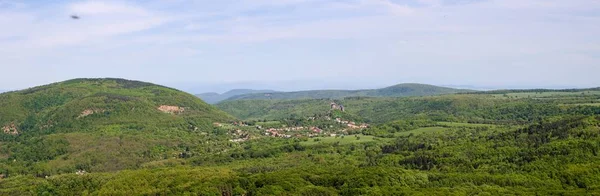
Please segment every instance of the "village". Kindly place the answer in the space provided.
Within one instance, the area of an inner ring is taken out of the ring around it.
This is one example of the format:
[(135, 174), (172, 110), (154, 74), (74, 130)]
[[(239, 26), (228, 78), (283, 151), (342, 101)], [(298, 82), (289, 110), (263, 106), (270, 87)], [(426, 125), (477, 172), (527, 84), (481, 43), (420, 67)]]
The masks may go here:
[(264, 134), (268, 136), (275, 137), (289, 138), (294, 137), (304, 137), (302, 136), (311, 137), (315, 137), (329, 134), (330, 136), (334, 137), (337, 135), (347, 135), (349, 129), (361, 129), (368, 128), (368, 124), (360, 124), (358, 125), (354, 122), (350, 121), (346, 121), (336, 117), (335, 121), (345, 127), (347, 128), (335, 131), (326, 132), (319, 128), (314, 126), (308, 127), (299, 126), (299, 127), (272, 128), (266, 129)]
[[(258, 138), (257, 134), (253, 136), (250, 132), (257, 130), (262, 136), (281, 138), (307, 138), (328, 136), (332, 137), (348, 135), (369, 127), (369, 125), (365, 123), (358, 123), (340, 118), (336, 118), (334, 119), (329, 116), (323, 116), (319, 117), (309, 117), (305, 120), (309, 122), (316, 122), (311, 125), (301, 126), (288, 126), (284, 124), (278, 124), (278, 121), (272, 121), (277, 122), (276, 125), (267, 126), (258, 122), (249, 123), (241, 122), (234, 122), (226, 124), (220, 123), (214, 123), (215, 126), (229, 129), (228, 134), (232, 136), (231, 142), (243, 142), (253, 138)], [(343, 112), (345, 110), (343, 105), (339, 105), (332, 102), (331, 105), (331, 110), (338, 110)], [(328, 126), (321, 124), (329, 124)]]

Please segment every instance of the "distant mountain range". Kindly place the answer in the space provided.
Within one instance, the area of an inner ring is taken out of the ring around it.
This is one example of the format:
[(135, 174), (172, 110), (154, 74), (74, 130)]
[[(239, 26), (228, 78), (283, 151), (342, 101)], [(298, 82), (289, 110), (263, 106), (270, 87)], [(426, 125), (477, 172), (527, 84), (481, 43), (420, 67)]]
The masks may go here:
[(197, 94), (196, 96), (200, 98), (206, 102), (207, 103), (211, 104), (215, 104), (224, 100), (228, 99), (232, 97), (246, 94), (263, 93), (273, 93), (278, 91), (268, 90), (262, 90), (242, 89), (235, 89), (226, 92), (222, 94), (212, 92), (208, 93)]
[(474, 92), (473, 90), (459, 89), (443, 87), (431, 85), (411, 83), (405, 83), (384, 88), (376, 89), (352, 90), (315, 90), (291, 92), (280, 92), (265, 90), (258, 91), (252, 90), (235, 90), (222, 94), (208, 93), (197, 95), (198, 96), (208, 103), (217, 103), (222, 101), (241, 100), (250, 100), (273, 99), (285, 100), (300, 99), (337, 99), (347, 97), (397, 97), (420, 96), (447, 94), (470, 92)]

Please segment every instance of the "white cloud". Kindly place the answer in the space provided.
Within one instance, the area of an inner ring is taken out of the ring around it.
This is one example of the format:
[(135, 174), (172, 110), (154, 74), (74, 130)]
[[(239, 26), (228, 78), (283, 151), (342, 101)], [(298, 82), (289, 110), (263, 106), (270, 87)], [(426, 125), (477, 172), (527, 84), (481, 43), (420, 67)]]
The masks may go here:
[(407, 6), (401, 5), (394, 3), (389, 0), (362, 0), (362, 3), (367, 5), (371, 4), (373, 5), (382, 6), (388, 9), (388, 11), (394, 14), (399, 15), (406, 15), (411, 14), (415, 11), (413, 9)]
[(382, 14), (405, 15), (413, 14), (416, 10), (408, 6), (395, 3), (389, 0), (358, 0), (356, 1), (349, 1), (333, 2), (329, 3), (324, 6), (334, 10), (344, 10), (358, 12), (370, 12)]
[[(161, 25), (167, 22), (169, 18), (151, 12), (141, 7), (115, 2), (110, 2), (90, 1), (66, 5), (64, 9), (59, 6), (55, 6), (37, 12), (27, 11), (18, 14), (14, 13), (7, 15), (0, 14), (0, 26), (11, 27), (0, 33), (0, 37), (19, 37), (18, 41), (12, 43), (12, 47), (29, 49), (36, 48), (52, 48), (80, 44), (91, 43), (112, 37), (147, 30)], [(70, 14), (75, 14), (80, 15), (81, 19), (75, 20), (70, 19)]]
[(25, 3), (21, 1), (9, 0), (0, 0), (0, 8), (25, 8), (26, 6), (26, 4)]
[(148, 15), (147, 11), (143, 9), (138, 7), (117, 2), (110, 2), (90, 1), (85, 2), (81, 2), (72, 4), (67, 7), (69, 11), (75, 14), (87, 15), (108, 14), (113, 14), (140, 15)]
[(567, 0), (569, 1), (561, 0), (494, 0), (490, 2), (490, 5), (500, 7), (498, 8), (521, 9), (543, 10), (550, 11), (560, 10), (564, 11), (575, 10), (597, 9), (600, 5), (600, 1), (590, 0)]
[[(503, 64), (514, 66), (529, 66), (520, 77), (521, 82), (527, 82), (526, 76), (546, 63), (556, 67), (573, 59), (569, 66), (591, 69), (600, 62), (599, 58), (588, 55), (600, 52), (600, 41), (596, 35), (600, 33), (600, 11), (600, 2), (592, 0), (500, 0), (464, 1), (460, 4), (442, 0), (415, 0), (411, 1), (375, 0), (330, 1), (324, 0), (152, 0), (137, 4), (130, 1), (88, 1), (31, 7), (26, 5), (8, 6), (0, 0), (0, 65), (24, 65), (13, 68), (15, 73), (26, 73), (40, 66), (51, 64), (56, 66), (43, 68), (51, 73), (57, 72), (63, 74), (51, 78), (68, 78), (92, 75), (85, 71), (93, 70), (98, 74), (111, 74), (100, 65), (132, 71), (144, 68), (150, 71), (131, 75), (137, 78), (156, 76), (167, 79), (171, 76), (195, 78), (195, 72), (203, 72), (205, 80), (222, 81), (220, 73), (234, 69), (243, 71), (228, 75), (230, 81), (249, 80), (253, 77), (290, 77), (284, 73), (291, 70), (293, 77), (339, 77), (333, 70), (343, 70), (341, 75), (364, 74), (389, 81), (395, 79), (397, 74), (422, 81), (430, 77), (440, 82), (470, 77), (469, 81), (485, 82), (490, 78), (499, 84), (510, 71), (498, 72), (498, 77), (485, 78), (477, 76), (493, 73), (492, 69), (502, 69)], [(451, 77), (445, 75), (454, 69), (462, 71)], [(81, 15), (81, 20), (69, 19), (70, 14)], [(432, 74), (419, 72), (419, 68), (431, 70)], [(85, 64), (91, 67), (73, 67), (77, 64)], [(127, 72), (120, 72), (118, 76), (128, 77)], [(195, 65), (214, 65), (201, 69)], [(316, 74), (310, 69), (325, 70)], [(5, 79), (0, 79), (0, 84), (7, 84)], [(259, 70), (270, 70), (270, 75)]]
[(443, 2), (442, 0), (418, 0), (418, 2), (425, 5), (437, 7), (437, 6), (441, 6)]

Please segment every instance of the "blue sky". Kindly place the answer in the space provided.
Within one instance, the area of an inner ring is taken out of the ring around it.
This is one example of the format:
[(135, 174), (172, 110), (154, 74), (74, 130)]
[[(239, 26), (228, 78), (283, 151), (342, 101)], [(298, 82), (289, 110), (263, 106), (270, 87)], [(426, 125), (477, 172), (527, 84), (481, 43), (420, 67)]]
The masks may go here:
[[(17, 89), (75, 78), (88, 77), (115, 77), (148, 81), (196, 92), (211, 91), (224, 91), (231, 88), (270, 88), (280, 90), (298, 90), (316, 88), (372, 88), (406, 82), (500, 88), (505, 87), (583, 87), (600, 86), (600, 1), (594, 0), (327, 0), (148, 0), (142, 1), (0, 0), (0, 68), (4, 71), (0, 80), (0, 89)], [(80, 15), (80, 20), (69, 19), (71, 14)]]

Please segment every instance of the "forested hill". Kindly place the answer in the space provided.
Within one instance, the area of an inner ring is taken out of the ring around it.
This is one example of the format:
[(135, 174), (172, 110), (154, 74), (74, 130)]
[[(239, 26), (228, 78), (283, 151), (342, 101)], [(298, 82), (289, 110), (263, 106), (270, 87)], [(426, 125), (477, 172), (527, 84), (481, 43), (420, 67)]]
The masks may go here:
[(365, 121), (371, 123), (380, 123), (403, 119), (412, 119), (426, 117), (441, 121), (477, 122), (501, 124), (505, 122), (522, 123), (531, 122), (543, 116), (553, 116), (569, 114), (600, 114), (599, 100), (600, 90), (575, 97), (561, 97), (561, 99), (547, 98), (545, 94), (538, 94), (539, 98), (517, 98), (517, 96), (523, 97), (525, 95), (511, 95), (512, 99), (501, 95), (447, 95), (424, 97), (387, 98), (383, 97), (349, 97), (335, 100), (319, 99), (289, 100), (243, 100), (225, 101), (216, 105), (220, 109), (238, 118), (248, 120), (273, 119), (283, 119), (325, 113), (330, 110), (330, 102), (344, 105), (345, 113), (355, 116), (359, 116)]
[(446, 94), (450, 94), (464, 92), (472, 92), (472, 90), (458, 89), (422, 84), (410, 83), (405, 83), (379, 89), (353, 90), (317, 90), (305, 91), (289, 92), (267, 93), (261, 93), (245, 94), (232, 97), (226, 100), (244, 100), (277, 99), (289, 100), (298, 99), (337, 99), (347, 97), (399, 97), (418, 96), (422, 96)]
[[(217, 106), (245, 120), (233, 122), (230, 117), (191, 95), (176, 90), (147, 83), (115, 79), (80, 79), (0, 95), (0, 165), (0, 195), (392, 195), (600, 195), (600, 91), (561, 93), (456, 94), (419, 97), (349, 97), (341, 99), (260, 100), (239, 100), (222, 102)], [(345, 107), (331, 107), (332, 101)]]
[(262, 90), (242, 89), (234, 89), (221, 94), (212, 92), (210, 93), (205, 93), (197, 94), (196, 96), (200, 98), (204, 101), (210, 104), (214, 104), (234, 96), (257, 93), (274, 93), (278, 91), (268, 90)]
[(128, 168), (135, 168), (146, 162), (162, 158), (185, 150), (186, 146), (207, 140), (205, 135), (213, 131), (213, 122), (234, 121), (233, 117), (217, 109), (194, 96), (175, 89), (143, 82), (120, 79), (75, 79), (67, 81), (16, 91), (0, 94), (0, 169), (0, 173), (12, 173), (34, 169), (41, 174), (47, 175), (66, 172), (72, 172), (81, 169), (88, 171), (111, 171)]
[(0, 94), (0, 125), (16, 124), (22, 128), (19, 132), (27, 132), (35, 127), (46, 126), (60, 132), (71, 131), (79, 131), (80, 129), (119, 123), (146, 124), (141, 122), (159, 125), (161, 120), (181, 119), (183, 124), (184, 119), (193, 119), (210, 122), (217, 120), (231, 119), (230, 116), (207, 104), (194, 96), (178, 90), (143, 82), (120, 79), (76, 79), (32, 88), (20, 91), (16, 91)]

